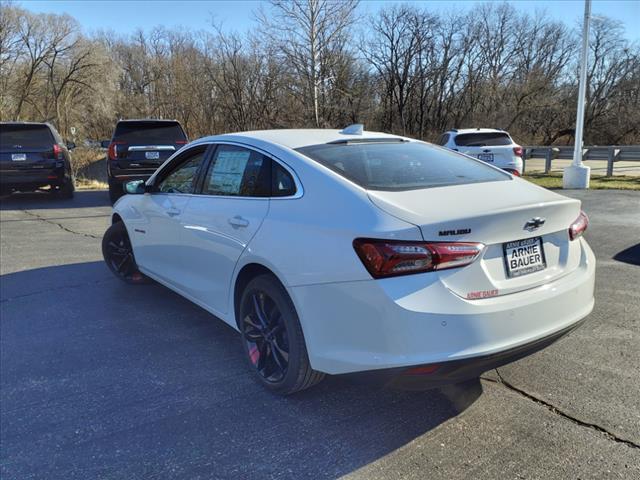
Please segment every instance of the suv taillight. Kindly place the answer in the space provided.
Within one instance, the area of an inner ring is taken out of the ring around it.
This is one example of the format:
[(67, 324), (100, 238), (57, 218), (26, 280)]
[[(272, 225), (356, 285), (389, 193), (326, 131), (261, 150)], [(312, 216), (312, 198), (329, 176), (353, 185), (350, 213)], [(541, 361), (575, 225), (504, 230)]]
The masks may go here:
[(353, 247), (366, 268), (374, 278), (380, 278), (455, 268), (465, 266), (476, 260), (485, 246), (481, 243), (461, 242), (427, 242), (403, 241), (359, 238), (353, 241)]
[(523, 156), (523, 149), (521, 146), (517, 146), (512, 148), (515, 155), (522, 158)]
[(188, 143), (187, 140), (177, 140), (176, 139), (175, 144), (180, 145), (184, 145)]
[(54, 159), (59, 160), (62, 154), (62, 150), (58, 144), (54, 144), (53, 147), (53, 155)]
[(109, 160), (117, 160), (118, 151), (117, 150), (117, 145), (122, 144), (125, 142), (121, 142), (113, 141), (109, 144), (108, 151), (108, 156)]
[(588, 227), (589, 221), (588, 217), (585, 212), (581, 210), (580, 214), (576, 220), (570, 225), (569, 230), (569, 234), (570, 240), (574, 240), (580, 237)]

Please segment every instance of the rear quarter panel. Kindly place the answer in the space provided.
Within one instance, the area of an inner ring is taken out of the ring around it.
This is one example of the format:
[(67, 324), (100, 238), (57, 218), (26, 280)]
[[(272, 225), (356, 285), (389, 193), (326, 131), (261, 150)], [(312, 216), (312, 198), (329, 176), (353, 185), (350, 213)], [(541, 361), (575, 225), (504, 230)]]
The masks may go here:
[(421, 240), (421, 233), (418, 227), (392, 216), (373, 205), (365, 191), (326, 168), (300, 155), (296, 151), (283, 149), (272, 153), (296, 172), (303, 187), (302, 198), (271, 198), (269, 212), (262, 225), (240, 259), (237, 270), (248, 263), (260, 263), (272, 269), (286, 286), (371, 279), (351, 244), (356, 237), (369, 237), (414, 240)]

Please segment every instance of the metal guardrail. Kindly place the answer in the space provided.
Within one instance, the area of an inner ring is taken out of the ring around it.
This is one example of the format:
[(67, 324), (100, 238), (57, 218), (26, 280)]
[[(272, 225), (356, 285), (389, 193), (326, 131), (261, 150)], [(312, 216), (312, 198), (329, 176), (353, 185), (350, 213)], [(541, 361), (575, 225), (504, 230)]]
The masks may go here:
[[(624, 146), (588, 146), (583, 148), (583, 161), (597, 160), (600, 161), (607, 161), (607, 171), (606, 176), (612, 176), (615, 162), (622, 161), (636, 161), (640, 162), (640, 145), (626, 145)], [(552, 161), (557, 159), (566, 160), (573, 160), (574, 146), (528, 146), (524, 147), (523, 158), (523, 170), (526, 170), (526, 160), (533, 158), (541, 158), (545, 159), (545, 164), (544, 173), (549, 173), (551, 169)]]

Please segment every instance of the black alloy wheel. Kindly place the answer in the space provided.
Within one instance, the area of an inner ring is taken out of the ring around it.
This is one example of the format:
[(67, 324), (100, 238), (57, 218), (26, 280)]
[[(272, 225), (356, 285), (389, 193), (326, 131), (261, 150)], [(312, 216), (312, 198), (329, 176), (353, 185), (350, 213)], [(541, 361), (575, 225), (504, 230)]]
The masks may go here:
[(265, 291), (254, 290), (250, 296), (251, 304), (242, 321), (242, 329), (250, 361), (256, 369), (259, 375), (267, 382), (276, 383), (282, 381), (287, 373), (289, 362), (289, 344), (288, 337), (282, 314), (273, 300)]
[(262, 274), (249, 281), (241, 295), (237, 312), (238, 325), (246, 357), (260, 383), (276, 393), (287, 395), (308, 388), (322, 380), (325, 374), (311, 369), (303, 333), (294, 305), (286, 290), (274, 275)]
[(147, 279), (138, 269), (134, 256), (131, 244), (126, 228), (122, 222), (116, 222), (106, 231), (102, 241), (102, 250), (104, 259), (111, 272), (125, 282), (135, 284), (142, 283), (146, 283)]

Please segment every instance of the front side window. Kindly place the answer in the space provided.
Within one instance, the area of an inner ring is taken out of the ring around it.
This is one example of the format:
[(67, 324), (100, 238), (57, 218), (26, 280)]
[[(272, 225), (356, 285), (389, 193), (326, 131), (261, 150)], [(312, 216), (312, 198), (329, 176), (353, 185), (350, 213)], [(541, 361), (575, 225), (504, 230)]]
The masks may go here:
[(219, 145), (216, 151), (205, 178), (202, 193), (208, 195), (256, 197), (268, 197), (271, 189), (271, 159), (255, 151), (242, 147), (231, 145)]
[(420, 142), (365, 142), (358, 143), (322, 144), (300, 148), (296, 150), (366, 189), (375, 190), (398, 191), (444, 186), (495, 181), (511, 179), (509, 175), (468, 157), (449, 150)]
[(181, 163), (158, 184), (158, 191), (164, 193), (193, 193), (195, 180), (205, 155), (205, 150), (199, 150), (201, 151), (188, 153)]

